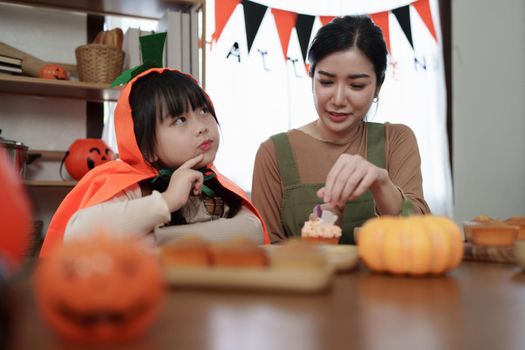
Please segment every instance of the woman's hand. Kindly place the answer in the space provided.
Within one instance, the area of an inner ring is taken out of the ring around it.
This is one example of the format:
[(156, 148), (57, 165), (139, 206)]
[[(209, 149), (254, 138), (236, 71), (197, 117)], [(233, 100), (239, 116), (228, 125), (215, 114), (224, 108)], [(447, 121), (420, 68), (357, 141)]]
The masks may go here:
[(387, 171), (374, 165), (359, 155), (342, 154), (338, 159), (330, 171), (326, 179), (325, 186), (320, 189), (316, 194), (325, 202), (343, 208), (347, 200), (352, 200), (358, 198), (368, 189), (380, 191), (381, 187), (391, 183)]
[(335, 223), (337, 226), (342, 227), (343, 223), (344, 207), (340, 207), (336, 205), (332, 205), (327, 203), (324, 203), (319, 205), (320, 212), (318, 211), (317, 206), (314, 207), (312, 212), (309, 216), (309, 220), (313, 220), (318, 219), (322, 216), (319, 215), (322, 215), (322, 211), (326, 210), (331, 212), (336, 215), (337, 215), (338, 219)]
[(377, 167), (359, 155), (342, 154), (338, 159), (330, 171), (325, 182), (325, 186), (318, 190), (317, 195), (326, 203), (344, 208), (346, 201), (355, 199), (361, 196), (369, 188), (372, 194), (377, 212), (383, 215), (387, 214), (396, 215), (401, 211), (403, 201), (403, 197), (400, 191), (390, 179), (387, 170)]
[(187, 161), (176, 170), (172, 175), (167, 189), (162, 195), (168, 206), (171, 213), (178, 210), (185, 205), (189, 198), (190, 192), (198, 196), (201, 192), (203, 181), (203, 174), (197, 170), (191, 169), (202, 161), (204, 156), (203, 154), (199, 154), (199, 155)]

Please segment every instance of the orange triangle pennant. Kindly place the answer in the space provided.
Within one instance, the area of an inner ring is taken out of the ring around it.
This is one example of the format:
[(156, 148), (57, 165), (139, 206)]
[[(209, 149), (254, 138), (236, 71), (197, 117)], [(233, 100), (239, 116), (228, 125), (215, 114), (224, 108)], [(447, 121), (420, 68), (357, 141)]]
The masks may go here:
[(323, 26), (327, 24), (333, 20), (336, 16), (319, 16), (321, 22)]
[(289, 42), (292, 30), (296, 23), (297, 13), (295, 13), (283, 10), (277, 9), (272, 8), (272, 13), (274, 16), (275, 21), (281, 43), (282, 48), (285, 59), (286, 59)]
[(389, 13), (390, 12), (387, 11), (378, 13), (373, 14), (369, 14), (372, 20), (375, 24), (381, 28), (386, 45), (388, 52), (391, 53), (390, 41), (389, 32)]
[(223, 29), (231, 16), (237, 5), (239, 4), (240, 0), (215, 0), (215, 31), (212, 35), (212, 41), (218, 41)]
[(430, 9), (429, 0), (419, 0), (413, 3), (412, 4), (414, 8), (415, 8), (425, 24), (436, 41), (437, 42), (438, 41), (435, 29), (432, 18), (431, 10)]

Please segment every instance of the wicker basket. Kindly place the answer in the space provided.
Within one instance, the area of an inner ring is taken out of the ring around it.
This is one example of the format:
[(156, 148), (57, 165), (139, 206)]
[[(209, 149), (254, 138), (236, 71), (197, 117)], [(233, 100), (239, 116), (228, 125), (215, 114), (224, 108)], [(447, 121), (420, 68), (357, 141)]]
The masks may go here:
[(77, 67), (79, 74), (79, 80), (87, 82), (105, 83), (107, 84), (111, 83), (122, 71), (124, 55), (123, 51), (118, 49), (99, 44), (88, 44), (77, 47), (75, 52), (77, 63)]

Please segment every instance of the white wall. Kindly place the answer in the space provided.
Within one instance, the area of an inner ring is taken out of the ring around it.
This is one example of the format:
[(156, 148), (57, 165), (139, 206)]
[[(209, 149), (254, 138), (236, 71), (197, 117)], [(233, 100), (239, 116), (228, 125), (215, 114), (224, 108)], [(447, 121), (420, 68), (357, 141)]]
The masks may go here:
[(525, 215), (525, 0), (462, 0), (452, 2), (453, 70), (453, 170), (455, 193), (455, 219), (461, 221), (482, 214), (504, 219), (512, 215)]

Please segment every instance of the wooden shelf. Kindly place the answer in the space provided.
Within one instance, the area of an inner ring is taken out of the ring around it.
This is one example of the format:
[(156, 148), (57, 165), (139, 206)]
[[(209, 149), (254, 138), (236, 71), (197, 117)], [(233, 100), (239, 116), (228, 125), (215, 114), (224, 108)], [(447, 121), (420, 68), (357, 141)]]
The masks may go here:
[(28, 150), (28, 157), (31, 158), (33, 157), (35, 160), (40, 159), (42, 159), (52, 161), (62, 161), (65, 155), (66, 151), (59, 151), (45, 150), (32, 149)]
[[(67, 180), (24, 180), (24, 184), (29, 187), (36, 187), (59, 188), (70, 188), (74, 187), (77, 183), (77, 181), (71, 180), (65, 181)], [(32, 149), (28, 151), (28, 155), (30, 159), (33, 155), (38, 157), (34, 160), (41, 159), (51, 161), (62, 161), (66, 151), (60, 151), (44, 150)]]
[(20, 94), (41, 96), (79, 99), (91, 101), (116, 101), (120, 93), (120, 88), (112, 88), (106, 84), (81, 82), (80, 81), (62, 80), (42, 79), (32, 77), (0, 74), (0, 93)]
[(76, 181), (72, 181), (52, 180), (24, 180), (24, 184), (27, 186), (32, 187), (57, 187), (70, 188), (74, 187), (77, 183)]
[(110, 15), (125, 16), (152, 19), (159, 20), (167, 9), (184, 8), (198, 5), (202, 6), (205, 0), (103, 0), (99, 1), (87, 0), (23, 0), (19, 1), (13, 0), (0, 0), (0, 2), (5, 2), (23, 5), (43, 7), (104, 15)]

